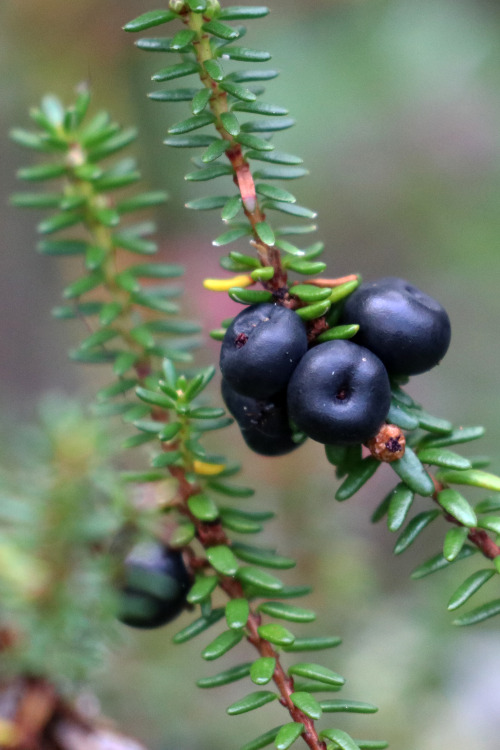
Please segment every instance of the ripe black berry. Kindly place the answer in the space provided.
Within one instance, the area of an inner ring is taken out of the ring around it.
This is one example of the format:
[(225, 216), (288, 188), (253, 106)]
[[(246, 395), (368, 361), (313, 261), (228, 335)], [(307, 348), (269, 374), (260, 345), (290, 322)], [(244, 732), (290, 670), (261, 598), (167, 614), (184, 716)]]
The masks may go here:
[(319, 443), (345, 445), (365, 442), (378, 432), (386, 417), (389, 408), (391, 396), (388, 375), (381, 361), (370, 351), (350, 341), (334, 340), (317, 345), (306, 353), (292, 375), (288, 388), (288, 401), (290, 417), (300, 430)]
[(265, 399), (285, 388), (294, 369), (307, 349), (307, 335), (304, 323), (296, 313), (286, 308), (270, 303), (265, 303), (248, 307), (238, 314), (227, 330), (222, 343), (220, 357), (220, 367), (224, 378), (231, 387), (240, 394), (257, 399)]
[(403, 279), (392, 277), (388, 277), (372, 282), (364, 283), (347, 299), (342, 316), (342, 323), (359, 323), (360, 329), (354, 340), (374, 352), (382, 361), (391, 375), (414, 375), (427, 371), (439, 363), (446, 353), (450, 342), (451, 330), (449, 318), (445, 310), (438, 302)]
[(191, 584), (190, 576), (184, 564), (181, 553), (171, 549), (156, 541), (148, 541), (135, 546), (125, 559), (123, 573), (124, 581), (120, 593), (120, 611), (118, 617), (124, 623), (130, 626), (144, 629), (155, 628), (165, 624), (177, 617), (185, 606), (187, 594)]
[(271, 456), (283, 455), (297, 448), (299, 444), (292, 439), (292, 431), (289, 425), (286, 398), (286, 393), (282, 392), (266, 399), (258, 400), (238, 393), (223, 379), (222, 384), (222, 394), (228, 410), (237, 421), (242, 435), (248, 446), (255, 452), (262, 455)]

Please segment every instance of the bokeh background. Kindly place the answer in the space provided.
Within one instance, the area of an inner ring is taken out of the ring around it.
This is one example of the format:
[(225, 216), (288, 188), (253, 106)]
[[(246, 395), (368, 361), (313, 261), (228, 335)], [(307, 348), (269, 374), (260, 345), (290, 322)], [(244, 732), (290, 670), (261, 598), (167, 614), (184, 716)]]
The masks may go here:
[[(500, 2), (493, 0), (270, 0), (271, 16), (249, 25), (248, 45), (269, 49), (282, 76), (269, 84), (267, 99), (289, 108), (298, 125), (276, 137), (277, 147), (302, 155), (311, 175), (292, 186), (301, 203), (317, 210), (331, 275), (358, 271), (367, 279), (390, 274), (404, 276), (440, 300), (449, 311), (453, 328), (452, 346), (441, 367), (412, 381), (409, 391), (430, 411), (460, 424), (484, 423), (488, 431), (478, 450), (495, 455), (494, 468), (500, 470), (499, 376), (500, 194)], [(259, 488), (254, 507), (275, 509), (279, 519), (270, 524), (264, 540), (297, 557), (299, 566), (285, 577), (289, 583), (314, 582), (315, 592), (303, 603), (318, 610), (317, 632), (342, 635), (345, 645), (327, 655), (327, 664), (347, 677), (344, 697), (376, 702), (381, 711), (373, 717), (348, 718), (341, 724), (356, 737), (387, 738), (394, 749), (435, 750), (497, 750), (500, 731), (500, 646), (497, 621), (458, 631), (444, 605), (452, 591), (478, 564), (476, 560), (458, 563), (445, 573), (416, 583), (408, 578), (413, 566), (439, 550), (445, 528), (433, 529), (402, 559), (392, 557), (393, 538), (384, 526), (371, 526), (368, 516), (391, 485), (391, 472), (384, 467), (366, 490), (342, 506), (333, 500), (336, 482), (319, 446), (311, 443), (292, 456), (271, 460), (249, 457), (235, 429), (222, 436), (223, 448), (246, 461), (245, 479)], [(78, 81), (91, 82), (95, 109), (107, 107), (120, 122), (141, 126), (136, 153), (150, 188), (166, 188), (172, 197), (159, 218), (162, 253), (188, 266), (186, 314), (203, 320), (206, 331), (233, 312), (233, 305), (201, 289), (202, 276), (216, 273), (218, 256), (209, 241), (221, 231), (217, 216), (188, 213), (182, 205), (203, 192), (182, 180), (191, 154), (162, 147), (168, 125), (182, 117), (182, 105), (171, 108), (145, 98), (160, 58), (137, 51), (120, 26), (152, 6), (143, 0), (2, 0), (0, 4), (0, 419), (5, 430), (34, 417), (38, 398), (50, 389), (88, 397), (105, 377), (96, 367), (77, 367), (66, 358), (81, 330), (52, 320), (49, 313), (75, 266), (40, 257), (34, 252), (36, 215), (9, 208), (8, 194), (19, 188), (14, 173), (32, 157), (7, 140), (10, 127), (28, 124), (27, 110), (49, 91), (69, 102)], [(259, 719), (263, 730), (284, 721), (279, 707), (266, 707), (257, 713), (229, 719), (223, 709), (245, 690), (243, 683), (203, 693), (193, 681), (233, 663), (229, 655), (215, 665), (202, 663), (199, 653), (211, 635), (180, 647), (172, 647), (170, 627), (151, 634), (124, 632), (122, 643), (93, 685), (105, 712), (155, 750), (234, 750), (255, 734)], [(215, 360), (218, 347), (210, 343), (202, 361)]]

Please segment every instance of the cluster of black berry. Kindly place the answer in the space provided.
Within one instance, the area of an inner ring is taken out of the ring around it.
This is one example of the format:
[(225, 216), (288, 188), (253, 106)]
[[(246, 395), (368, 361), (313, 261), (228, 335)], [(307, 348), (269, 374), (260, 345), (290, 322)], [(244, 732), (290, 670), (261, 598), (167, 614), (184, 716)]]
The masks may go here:
[(227, 330), (221, 347), (220, 366), (223, 377), (222, 392), (226, 406), (238, 423), (243, 437), (251, 449), (263, 455), (280, 455), (290, 452), (301, 442), (293, 438), (300, 433), (323, 444), (342, 445), (365, 443), (377, 433), (386, 419), (391, 399), (390, 378), (423, 373), (435, 366), (447, 352), (451, 336), (450, 321), (444, 308), (432, 298), (402, 279), (389, 277), (361, 285), (345, 302), (340, 322), (360, 324), (359, 331), (352, 340), (332, 340), (309, 346), (305, 324), (294, 311), (271, 303), (250, 306), (237, 315)]

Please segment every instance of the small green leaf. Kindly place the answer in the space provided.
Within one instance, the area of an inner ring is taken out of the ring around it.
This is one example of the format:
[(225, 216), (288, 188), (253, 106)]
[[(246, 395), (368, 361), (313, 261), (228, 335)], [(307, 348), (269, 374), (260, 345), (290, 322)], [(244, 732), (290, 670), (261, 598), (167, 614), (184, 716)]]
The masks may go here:
[(404, 430), (416, 430), (419, 426), (418, 419), (411, 414), (399, 404), (393, 402), (390, 407), (386, 419), (388, 423), (394, 424)]
[[(166, 409), (174, 408), (176, 404), (174, 400), (165, 394), (157, 391), (152, 391), (140, 386), (136, 388), (136, 393), (137, 397), (146, 403)], [(161, 428), (160, 423), (157, 427)]]
[(281, 580), (264, 571), (262, 571), (257, 568), (250, 566), (245, 567), (241, 567), (238, 572), (238, 579), (245, 584), (266, 592), (270, 592), (274, 593), (281, 590), (283, 587)]
[(190, 117), (171, 126), (168, 131), (171, 135), (183, 134), (200, 128), (212, 123), (214, 120), (214, 115), (210, 112), (201, 112), (200, 114)]
[(421, 442), (422, 447), (431, 447), (439, 448), (464, 443), (478, 439), (484, 435), (484, 427), (480, 426), (470, 427), (458, 428), (447, 434), (436, 436), (434, 435), (426, 436)]
[(374, 474), (380, 465), (380, 462), (370, 456), (361, 460), (355, 469), (351, 470), (347, 477), (336, 492), (335, 497), (338, 501), (343, 501), (348, 499), (356, 493)]
[(208, 181), (219, 177), (233, 174), (233, 170), (230, 164), (213, 164), (185, 175), (185, 180), (196, 182)]
[(242, 101), (246, 101), (251, 102), (256, 100), (256, 95), (251, 91), (245, 87), (239, 84), (238, 84), (226, 79), (221, 81), (219, 85), (222, 90), (238, 99)]
[(422, 463), (448, 468), (462, 470), (471, 468), (471, 463), (469, 459), (463, 457), (452, 451), (441, 448), (426, 448), (418, 452), (418, 456)]
[(348, 324), (346, 325), (341, 325), (333, 327), (321, 334), (316, 339), (318, 343), (322, 343), (326, 341), (335, 340), (342, 340), (349, 339), (356, 335), (359, 329), (359, 326), (354, 324)]
[(378, 711), (377, 707), (369, 703), (339, 699), (332, 699), (319, 702), (324, 712), (341, 712), (370, 714)]
[(268, 691), (256, 691), (249, 694), (244, 698), (237, 701), (229, 706), (225, 711), (230, 715), (239, 715), (256, 709), (274, 700), (278, 697), (274, 692)]
[(203, 64), (206, 72), (213, 81), (219, 82), (224, 79), (224, 72), (222, 67), (218, 60), (210, 59), (204, 62)]
[(330, 300), (332, 303), (336, 303), (344, 299), (348, 296), (359, 286), (361, 280), (359, 277), (358, 279), (344, 283), (334, 288), (330, 296)]
[(500, 496), (497, 496), (488, 498), (480, 502), (475, 505), (475, 512), (478, 514), (490, 513), (494, 513), (500, 511)]
[(301, 608), (281, 602), (266, 601), (258, 606), (258, 611), (262, 612), (276, 618), (296, 622), (313, 622), (316, 618), (316, 614), (313, 610)]
[(239, 46), (226, 46), (221, 50), (219, 52), (220, 56), (234, 60), (249, 62), (264, 62), (271, 59), (271, 55), (268, 51), (257, 50)]
[(246, 625), (249, 615), (249, 604), (247, 599), (243, 598), (231, 599), (226, 606), (226, 620), (229, 628), (236, 629), (241, 629)]
[(151, 464), (154, 468), (162, 468), (170, 466), (178, 462), (182, 455), (181, 451), (167, 451), (156, 456), (152, 459)]
[(500, 614), (500, 599), (497, 599), (486, 604), (484, 604), (466, 613), (453, 621), (453, 624), (461, 626), (466, 626), (476, 624), (499, 614)]
[(324, 288), (318, 287), (313, 284), (306, 284), (300, 284), (294, 285), (290, 288), (290, 292), (306, 303), (313, 303), (323, 301), (328, 298), (331, 292), (331, 288)]
[(37, 227), (37, 231), (42, 234), (50, 234), (71, 226), (73, 226), (82, 220), (82, 214), (79, 212), (75, 212), (67, 211), (69, 212), (59, 213), (41, 221)]
[(189, 61), (170, 66), (163, 69), (154, 75), (152, 76), (152, 80), (159, 82), (172, 80), (199, 72), (199, 64)]
[(226, 630), (218, 636), (209, 644), (205, 648), (202, 652), (202, 657), (207, 660), (214, 660), (221, 657), (239, 643), (243, 636), (243, 630)]
[[(209, 163), (216, 160), (228, 149), (229, 145), (227, 141), (223, 139), (217, 139), (211, 143), (201, 157), (201, 161), (204, 163)], [(220, 204), (224, 206), (224, 203)]]
[(199, 688), (210, 688), (225, 685), (231, 683), (248, 676), (249, 675), (252, 664), (251, 662), (239, 665), (226, 670), (210, 677), (200, 678), (196, 683)]
[(456, 590), (450, 598), (448, 605), (448, 610), (454, 610), (458, 608), (468, 601), (487, 581), (495, 575), (495, 570), (489, 568), (477, 571), (467, 578)]
[[(241, 145), (257, 151), (271, 151), (274, 149), (274, 145), (263, 139), (250, 133), (240, 132), (235, 138), (236, 142), (240, 143)], [(253, 176), (256, 177), (256, 174)]]
[(336, 743), (336, 746), (342, 750), (360, 750), (359, 747), (353, 739), (345, 731), (335, 728), (322, 730), (319, 735), (321, 739), (325, 738)]
[[(221, 8), (218, 18), (226, 20), (243, 20), (260, 18), (265, 16), (269, 13), (269, 9), (264, 6), (229, 6)], [(250, 750), (246, 748), (241, 750)]]
[(253, 682), (258, 685), (263, 685), (269, 683), (273, 676), (276, 664), (276, 659), (272, 657), (262, 657), (253, 662), (250, 672), (250, 677)]
[(466, 485), (478, 487), (496, 492), (500, 492), (500, 477), (491, 473), (474, 469), (460, 471), (444, 469), (436, 473), (436, 478), (440, 481), (447, 484), (453, 484)]
[(452, 432), (453, 428), (452, 423), (446, 420), (435, 417), (420, 409), (413, 412), (418, 420), (421, 427), (427, 431), (439, 434), (448, 434)]
[(55, 208), (59, 207), (62, 199), (62, 195), (58, 193), (17, 193), (10, 196), (10, 204), (16, 207), (27, 208), (42, 209)]
[(388, 527), (390, 531), (396, 531), (400, 529), (403, 524), (410, 509), (414, 498), (414, 493), (407, 485), (401, 483), (396, 486), (391, 495), (388, 512)]
[(258, 628), (258, 633), (261, 638), (277, 646), (284, 646), (292, 644), (296, 637), (287, 629), (280, 625), (272, 623), (270, 624), (260, 625)]
[(311, 637), (309, 638), (296, 638), (293, 644), (285, 646), (283, 650), (289, 652), (318, 651), (336, 647), (342, 643), (341, 639), (337, 637)]
[[(197, 199), (187, 202), (184, 207), (194, 210), (211, 210), (220, 208), (226, 205), (228, 200), (227, 196), (209, 196)], [(219, 141), (215, 141), (212, 143), (219, 143)]]
[[(302, 167), (296, 166), (282, 166), (278, 164), (270, 166), (261, 167), (254, 172), (254, 179), (281, 180), (292, 180), (297, 179), (309, 174), (308, 170)], [(263, 156), (273, 156), (275, 152), (268, 154), (264, 152)], [(285, 118), (279, 121), (283, 123)], [(270, 159), (266, 161), (271, 161)]]
[(63, 296), (67, 299), (73, 299), (95, 288), (101, 284), (103, 280), (102, 272), (98, 271), (90, 273), (86, 276), (77, 279), (66, 287), (63, 292)]
[(219, 236), (215, 240), (211, 241), (214, 246), (219, 247), (233, 242), (242, 237), (247, 236), (251, 233), (251, 229), (246, 225), (238, 225)]
[(478, 521), (478, 527), (484, 529), (491, 531), (496, 534), (500, 534), (500, 516), (485, 516)]
[(233, 509), (225, 509), (221, 511), (221, 520), (223, 527), (227, 528), (238, 533), (244, 533), (248, 534), (255, 533), (259, 533), (262, 529), (262, 525), (253, 519), (240, 513)]
[(441, 514), (439, 510), (432, 510), (430, 511), (425, 511), (420, 513), (411, 520), (398, 539), (394, 548), (394, 554), (400, 554), (408, 548), (415, 540), (420, 533), (433, 521)]
[(226, 40), (232, 40), (237, 39), (240, 35), (238, 30), (219, 21), (215, 20), (211, 20), (210, 22), (203, 24), (202, 29), (216, 37)]
[(452, 561), (447, 560), (443, 555), (439, 553), (419, 566), (412, 572), (411, 577), (412, 579), (417, 580), (440, 570), (450, 565), (454, 562), (468, 557), (476, 553), (477, 549), (470, 546), (463, 546), (460, 551)]
[(224, 205), (221, 213), (221, 217), (223, 221), (227, 223), (233, 219), (238, 214), (242, 207), (242, 201), (240, 196), (236, 195), (228, 199)]
[(217, 576), (212, 576), (203, 576), (198, 578), (191, 588), (187, 596), (187, 601), (192, 604), (195, 604), (203, 601), (209, 598), (211, 594), (216, 587), (218, 582)]
[(240, 748), (240, 750), (260, 750), (273, 742), (279, 731), (281, 727), (278, 726), (257, 737)]
[(267, 222), (263, 221), (259, 222), (255, 225), (255, 230), (260, 240), (265, 244), (272, 247), (275, 242), (275, 238), (274, 233), (270, 225)]
[(227, 576), (234, 576), (238, 571), (239, 565), (235, 557), (230, 548), (225, 545), (217, 545), (207, 549), (207, 557), (210, 563), (215, 570), (220, 573)]
[(174, 635), (172, 639), (174, 643), (184, 643), (190, 640), (209, 628), (224, 617), (224, 607), (219, 607), (218, 609), (214, 609), (205, 617), (200, 617), (192, 622), (184, 628)]
[(304, 731), (304, 724), (297, 722), (292, 722), (283, 726), (278, 733), (275, 740), (275, 745), (278, 750), (287, 750)]
[(339, 686), (344, 685), (345, 679), (336, 673), (320, 665), (312, 663), (300, 663), (292, 666), (288, 670), (290, 674), (328, 684)]
[[(194, 524), (188, 521), (180, 523), (173, 532), (169, 541), (169, 546), (173, 548), (182, 548), (191, 542), (195, 538), (196, 530)], [(190, 594), (192, 593), (193, 589), (191, 589)], [(188, 602), (189, 601), (189, 594), (188, 597)]]
[(154, 11), (149, 11), (128, 22), (123, 28), (126, 32), (138, 32), (170, 21), (178, 17), (177, 14), (169, 10), (152, 10)]
[(170, 49), (177, 51), (185, 51), (192, 43), (196, 38), (197, 35), (195, 31), (188, 29), (182, 29), (176, 33), (170, 44)]
[(331, 304), (329, 300), (327, 300), (316, 302), (296, 310), (297, 315), (303, 320), (314, 320), (326, 314), (329, 309)]
[(320, 719), (322, 715), (322, 710), (319, 703), (310, 693), (303, 691), (294, 692), (290, 695), (290, 699), (295, 706), (310, 718), (314, 720)]
[(367, 740), (355, 739), (354, 742), (358, 746), (359, 750), (384, 750), (389, 747), (389, 743), (385, 741)]
[(209, 496), (200, 493), (190, 497), (187, 502), (189, 509), (193, 516), (199, 520), (206, 522), (210, 522), (216, 520), (219, 514), (218, 508), (214, 502)]
[(57, 178), (63, 176), (66, 172), (67, 167), (63, 164), (43, 164), (19, 169), (17, 173), (17, 178), (29, 181), (44, 181), (44, 180)]
[(462, 548), (468, 536), (468, 529), (463, 527), (455, 527), (448, 530), (445, 536), (443, 547), (443, 557), (450, 562), (455, 559)]
[(256, 269), (250, 273), (253, 280), (257, 282), (264, 282), (268, 281), (274, 277), (275, 269), (271, 266), (268, 266)]
[(155, 263), (141, 263), (128, 268), (128, 271), (134, 276), (139, 277), (168, 279), (184, 275), (184, 266), (177, 264)]
[(423, 496), (429, 496), (433, 494), (434, 490), (434, 484), (431, 478), (426, 472), (417, 456), (407, 444), (402, 458), (392, 462), (390, 466), (405, 484), (413, 490), (414, 492)]
[(293, 559), (277, 555), (274, 551), (253, 547), (236, 541), (232, 546), (234, 554), (240, 559), (246, 562), (251, 563), (265, 567), (277, 569), (289, 569), (295, 567), (296, 563)]
[(265, 302), (271, 302), (273, 298), (272, 293), (265, 290), (256, 290), (237, 287), (232, 287), (229, 291), (229, 296), (232, 300), (246, 305), (249, 304), (257, 304)]
[(445, 489), (438, 493), (438, 499), (439, 503), (444, 510), (465, 526), (474, 528), (477, 524), (477, 517), (467, 500), (457, 491), (450, 489)]
[(217, 138), (208, 134), (188, 134), (173, 136), (164, 139), (163, 143), (171, 147), (179, 148), (207, 147), (217, 140)]

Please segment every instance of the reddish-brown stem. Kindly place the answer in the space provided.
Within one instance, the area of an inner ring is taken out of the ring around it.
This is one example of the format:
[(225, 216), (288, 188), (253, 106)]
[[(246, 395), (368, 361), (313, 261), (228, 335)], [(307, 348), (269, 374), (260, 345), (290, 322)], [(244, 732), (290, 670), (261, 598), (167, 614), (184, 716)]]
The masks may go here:
[[(484, 557), (493, 560), (500, 556), (500, 546), (494, 542), (484, 529), (476, 528), (469, 528), (468, 535), (469, 541), (477, 547)], [(441, 491), (446, 489), (446, 485), (437, 481), (432, 475), (431, 477), (435, 487), (435, 491), (431, 498), (440, 506), (438, 495)], [(465, 525), (455, 518), (450, 514), (445, 512), (444, 515), (445, 520), (458, 526), (465, 528)]]

